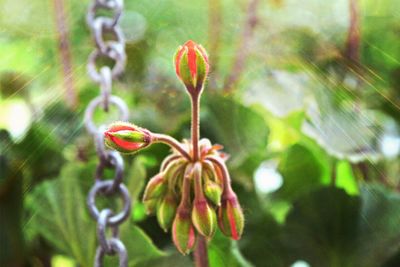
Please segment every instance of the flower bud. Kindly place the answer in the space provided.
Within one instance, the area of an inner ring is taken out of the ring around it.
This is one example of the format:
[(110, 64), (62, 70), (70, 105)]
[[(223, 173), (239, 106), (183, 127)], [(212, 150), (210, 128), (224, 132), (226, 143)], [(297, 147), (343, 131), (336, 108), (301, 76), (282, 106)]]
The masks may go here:
[(178, 250), (183, 254), (188, 254), (193, 247), (195, 243), (195, 230), (191, 221), (190, 214), (190, 210), (183, 209), (178, 211), (174, 220), (172, 229), (172, 233), (173, 241)]
[(157, 206), (158, 200), (159, 199), (149, 199), (151, 200), (147, 200), (143, 202), (146, 212), (147, 215), (153, 214)]
[(212, 237), (214, 234), (217, 226), (216, 215), (214, 209), (212, 209), (205, 198), (201, 198), (203, 199), (196, 200), (194, 201), (192, 213), (192, 221), (195, 227), (200, 234), (207, 237)]
[(164, 178), (159, 174), (157, 174), (157, 175), (150, 179), (146, 187), (143, 197), (143, 201), (145, 201), (160, 198), (165, 192), (167, 188), (167, 186)]
[(133, 153), (150, 145), (151, 143), (151, 133), (147, 130), (132, 124), (124, 122), (118, 122), (109, 126), (109, 128), (104, 132), (105, 138), (105, 144), (109, 147), (123, 153)]
[(157, 219), (160, 226), (166, 233), (170, 227), (171, 227), (173, 219), (174, 219), (177, 207), (177, 202), (175, 198), (172, 193), (167, 193), (167, 194), (164, 198), (160, 203), (157, 210)]
[(206, 197), (216, 205), (219, 206), (221, 202), (222, 188), (220, 185), (210, 180), (207, 180), (204, 186), (204, 193)]
[(221, 204), (218, 211), (218, 222), (220, 229), (226, 236), (230, 237), (235, 240), (239, 240), (243, 232), (244, 224), (244, 218), (242, 210), (235, 194), (233, 192), (226, 197), (223, 197)]
[(186, 86), (190, 93), (200, 92), (203, 86), (205, 80), (208, 73), (209, 69), (208, 57), (206, 52), (203, 47), (190, 40), (183, 45), (179, 47), (174, 59), (175, 63), (175, 67), (176, 73), (178, 77)]

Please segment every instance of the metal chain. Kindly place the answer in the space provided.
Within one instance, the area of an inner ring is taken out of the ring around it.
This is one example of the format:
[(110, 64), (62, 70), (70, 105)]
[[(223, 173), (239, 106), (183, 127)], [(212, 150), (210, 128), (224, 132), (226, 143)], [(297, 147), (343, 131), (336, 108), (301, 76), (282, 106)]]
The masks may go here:
[[(92, 32), (96, 45), (96, 49), (89, 55), (87, 67), (88, 73), (91, 79), (100, 85), (100, 95), (92, 100), (88, 105), (85, 111), (84, 122), (88, 132), (94, 137), (94, 141), (99, 161), (95, 174), (95, 183), (88, 194), (87, 203), (90, 214), (97, 223), (97, 237), (99, 245), (96, 252), (94, 266), (99, 267), (103, 266), (103, 257), (106, 255), (117, 255), (119, 258), (119, 267), (128, 267), (128, 258), (126, 249), (119, 237), (119, 225), (125, 221), (129, 216), (131, 209), (131, 200), (128, 189), (123, 183), (123, 175), (124, 163), (120, 154), (114, 151), (107, 150), (104, 145), (104, 125), (96, 126), (93, 118), (95, 110), (100, 106), (103, 108), (104, 112), (108, 112), (110, 105), (116, 106), (120, 114), (120, 120), (124, 121), (128, 119), (128, 108), (125, 102), (120, 98), (111, 94), (112, 84), (112, 80), (118, 77), (124, 71), (126, 60), (124, 36), (120, 27), (119, 22), (123, 8), (123, 0), (94, 0), (90, 6), (87, 15), (87, 22)], [(105, 209), (99, 210), (96, 206), (96, 197), (100, 196), (107, 197), (111, 197), (119, 194), (123, 201), (123, 206), (122, 211), (116, 213), (110, 209)], [(113, 67), (105, 66), (98, 67), (97, 61), (101, 58), (111, 59), (114, 63)], [(113, 168), (116, 174), (112, 180), (104, 180), (104, 170), (107, 168)], [(100, 9), (112, 14), (112, 17), (98, 16)], [(111, 230), (111, 237), (107, 239), (107, 229)]]

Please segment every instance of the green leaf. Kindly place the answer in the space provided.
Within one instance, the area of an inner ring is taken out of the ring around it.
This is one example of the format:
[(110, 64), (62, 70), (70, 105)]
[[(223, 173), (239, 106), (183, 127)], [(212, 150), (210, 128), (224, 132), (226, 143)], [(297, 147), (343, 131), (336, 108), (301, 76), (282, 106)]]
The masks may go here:
[(249, 267), (253, 266), (243, 257), (238, 247), (236, 242), (225, 236), (218, 230), (212, 240), (209, 244), (209, 251), (208, 249), (210, 267)]
[(347, 267), (359, 266), (368, 267), (380, 266), (397, 254), (400, 248), (400, 233), (397, 228), (400, 223), (400, 193), (389, 191), (380, 185), (366, 184), (361, 187), (360, 196), (349, 196), (344, 190), (332, 187), (321, 188), (298, 198), (294, 203), (292, 209), (289, 213), (283, 229), (283, 239), (292, 261), (302, 259), (308, 262), (311, 266), (330, 267), (334, 266)]
[(279, 164), (278, 169), (283, 178), (283, 186), (274, 195), (282, 198), (292, 200), (316, 186), (321, 184), (321, 180), (323, 173), (323, 167), (319, 159), (305, 146), (301, 144), (295, 144), (289, 148), (283, 156)]
[(208, 109), (209, 113), (206, 120), (204, 120), (205, 128), (212, 131), (215, 134), (216, 140), (212, 140), (212, 143), (219, 142), (224, 145), (225, 149), (231, 156), (229, 161), (232, 166), (237, 166), (243, 163), (248, 158), (254, 155), (265, 156), (266, 152), (266, 148), (268, 143), (269, 129), (263, 117), (259, 114), (250, 108), (245, 106), (231, 98), (219, 96), (220, 95), (213, 95), (207, 98)]
[[(96, 222), (89, 216), (86, 204), (86, 195), (93, 180), (87, 174), (88, 170), (94, 172), (93, 165), (81, 163), (68, 163), (62, 170), (60, 177), (54, 180), (45, 182), (36, 187), (32, 193), (28, 198), (27, 202), (31, 215), (30, 219), (26, 226), (26, 231), (31, 232), (39, 233), (60, 252), (65, 254), (75, 259), (78, 264), (83, 267), (92, 266), (95, 252), (97, 246), (96, 235)], [(165, 254), (158, 250), (146, 234), (129, 220), (120, 226), (120, 236), (127, 249), (129, 257), (129, 264), (134, 265), (141, 261), (163, 257)], [(115, 257), (105, 257), (110, 266), (115, 266)], [(101, 208), (100, 204), (106, 201), (98, 201), (98, 207)], [(108, 206), (115, 204), (107, 202)], [(136, 166), (141, 166), (138, 162)]]
[(84, 167), (83, 164), (71, 163), (64, 167), (59, 178), (52, 181), (47, 181), (37, 186), (28, 198), (27, 202), (31, 212), (31, 217), (26, 226), (28, 231), (35, 231), (40, 234), (59, 251), (74, 258), (80, 266), (92, 266), (96, 245), (96, 238), (95, 234), (96, 226), (94, 221), (89, 216), (85, 205), (86, 200), (81, 188), (82, 179), (90, 179), (90, 177), (81, 177), (80, 174)]
[(354, 176), (352, 168), (350, 163), (346, 161), (339, 161), (336, 166), (336, 186), (343, 189), (350, 195), (357, 195), (359, 192), (357, 181), (355, 176)]
[(135, 201), (139, 199), (139, 195), (141, 192), (144, 186), (146, 178), (147, 173), (146, 172), (145, 164), (146, 162), (146, 158), (142, 156), (136, 156), (129, 169), (127, 173), (127, 177), (126, 178), (127, 182), (127, 186), (130, 193), (133, 201)]
[[(123, 243), (126, 247), (128, 255), (129, 266), (140, 266), (141, 262), (145, 262), (157, 259), (163, 258), (167, 254), (157, 249), (150, 239), (140, 228), (133, 224), (132, 220), (131, 220), (121, 225), (120, 230), (120, 236)], [(118, 257), (106, 257), (105, 265), (111, 267), (118, 266)]]
[(358, 213), (360, 206), (360, 198), (348, 196), (343, 190), (332, 187), (325, 187), (301, 196), (293, 203), (293, 207), (288, 215), (283, 230), (284, 235), (283, 238), (292, 261), (300, 259), (304, 260), (312, 266), (328, 267), (363, 266), (361, 265), (351, 265), (351, 257), (356, 245), (354, 235), (357, 231), (357, 225)]
[(355, 251), (357, 262), (352, 266), (361, 266), (370, 267), (379, 266), (400, 250), (400, 233), (399, 229), (400, 221), (400, 194), (397, 192), (390, 191), (381, 185), (370, 185), (366, 184), (361, 187), (361, 195), (362, 203), (359, 218), (359, 227), (357, 233), (358, 237)]
[(44, 123), (34, 123), (28, 131), (22, 141), (16, 145), (15, 150), (17, 157), (24, 163), (20, 166), (28, 173), (29, 173), (33, 183), (39, 182), (43, 179), (56, 176), (60, 170), (60, 166), (63, 164), (64, 160), (62, 153), (62, 147), (60, 147), (60, 139), (55, 134), (56, 128), (50, 126)]
[(252, 182), (252, 177), (255, 170), (266, 157), (269, 133), (269, 129), (263, 117), (258, 113), (252, 109), (243, 105), (232, 98), (220, 96), (215, 94), (206, 98), (208, 109), (205, 115), (202, 119), (202, 128), (208, 133), (205, 137), (210, 139), (212, 143), (218, 143), (223, 145), (225, 150), (230, 156), (228, 162), (231, 172), (235, 172), (233, 178), (245, 185), (249, 186)]
[(170, 254), (166, 256), (155, 259), (141, 261), (134, 265), (129, 264), (130, 267), (169, 267), (173, 266), (176, 267), (190, 267), (194, 266), (192, 262), (188, 256), (183, 256), (179, 254), (175, 253), (174, 254)]
[[(246, 217), (246, 224), (243, 236), (239, 243), (244, 256), (253, 264), (256, 266), (281, 267), (291, 266), (286, 255), (286, 249), (284, 245), (281, 241), (282, 232), (282, 228), (272, 216), (272, 215), (265, 212), (258, 212), (248, 213)], [(257, 209), (257, 207), (253, 207), (253, 211)]]

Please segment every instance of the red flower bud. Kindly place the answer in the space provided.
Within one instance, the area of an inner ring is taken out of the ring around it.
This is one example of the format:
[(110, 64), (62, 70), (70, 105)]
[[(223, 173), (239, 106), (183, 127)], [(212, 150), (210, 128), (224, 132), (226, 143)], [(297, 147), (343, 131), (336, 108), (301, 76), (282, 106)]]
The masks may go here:
[(207, 237), (212, 237), (214, 234), (217, 226), (216, 215), (214, 209), (212, 209), (205, 198), (201, 198), (203, 199), (194, 200), (192, 214), (192, 221), (195, 227), (200, 234)]
[(218, 212), (218, 222), (220, 229), (226, 236), (230, 237), (235, 240), (239, 240), (243, 232), (244, 224), (244, 218), (242, 210), (235, 194), (232, 192), (223, 198), (220, 206)]
[(144, 129), (132, 124), (124, 122), (118, 122), (109, 126), (109, 128), (104, 132), (105, 138), (105, 144), (111, 148), (123, 153), (133, 153), (150, 145), (152, 140), (151, 134), (148, 130)]
[(183, 45), (179, 47), (174, 59), (175, 61), (175, 67), (176, 73), (178, 77), (186, 86), (190, 93), (200, 92), (202, 88), (207, 75), (209, 71), (209, 67), (208, 58), (207, 54), (203, 47), (190, 40)]
[(176, 216), (173, 223), (172, 232), (173, 241), (178, 250), (183, 254), (188, 254), (193, 247), (195, 243), (195, 230), (191, 221), (190, 215), (190, 211), (185, 209), (178, 209)]
[(147, 201), (149, 200), (156, 199), (164, 195), (165, 191), (166, 191), (167, 185), (164, 178), (159, 174), (158, 174), (149, 180), (149, 181), (146, 187), (143, 197), (143, 201)]

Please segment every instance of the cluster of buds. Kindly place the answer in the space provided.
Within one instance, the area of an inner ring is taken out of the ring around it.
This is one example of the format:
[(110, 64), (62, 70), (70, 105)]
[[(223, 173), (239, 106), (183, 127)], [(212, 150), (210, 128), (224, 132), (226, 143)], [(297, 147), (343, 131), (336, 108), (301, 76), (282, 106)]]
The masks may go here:
[[(244, 226), (244, 220), (243, 213), (236, 195), (232, 189), (229, 173), (225, 164), (227, 155), (221, 151), (222, 145), (212, 145), (209, 139), (193, 140), (194, 136), (198, 137), (198, 126), (195, 122), (193, 129), (193, 120), (199, 120), (192, 117), (192, 132), (192, 140), (180, 143), (171, 137), (154, 133), (129, 123), (119, 122), (112, 124), (105, 133), (105, 141), (106, 145), (123, 153), (133, 153), (154, 143), (161, 142), (170, 145), (173, 149), (171, 154), (165, 158), (161, 165), (159, 173), (150, 179), (147, 185), (143, 196), (143, 200), (148, 214), (156, 214), (159, 224), (164, 231), (171, 231), (174, 244), (182, 254), (188, 254), (193, 248), (199, 235), (203, 236), (208, 239), (212, 238), (218, 228), (227, 236), (235, 240), (240, 239)], [(175, 58), (175, 65), (178, 78), (182, 81), (191, 97), (197, 101), (202, 90), (209, 70), (207, 54), (203, 48), (192, 41), (188, 41), (178, 49)]]
[(243, 213), (237, 198), (231, 187), (229, 175), (226, 170), (224, 159), (226, 155), (219, 151), (220, 145), (212, 146), (208, 139), (202, 139), (199, 144), (201, 153), (200, 159), (196, 162), (191, 162), (175, 151), (164, 160), (158, 174), (151, 178), (146, 188), (143, 199), (147, 212), (156, 214), (160, 226), (167, 232), (172, 226), (173, 241), (180, 252), (186, 254), (192, 249), (195, 243), (197, 233), (208, 238), (212, 238), (218, 226), (225, 235), (237, 240), (241, 237), (244, 225)]

